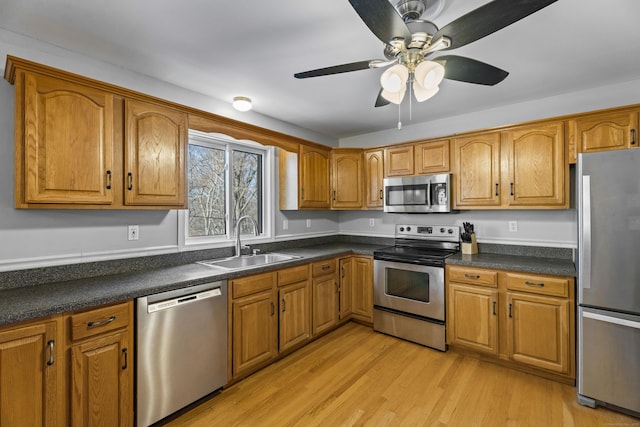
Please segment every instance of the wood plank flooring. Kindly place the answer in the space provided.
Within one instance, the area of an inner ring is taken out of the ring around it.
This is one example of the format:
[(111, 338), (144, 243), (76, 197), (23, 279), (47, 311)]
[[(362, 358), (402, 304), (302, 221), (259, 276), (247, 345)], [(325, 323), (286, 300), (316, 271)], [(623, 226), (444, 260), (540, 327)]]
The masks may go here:
[(640, 426), (639, 419), (601, 408), (593, 409), (581, 406), (576, 402), (576, 388), (451, 352), (443, 353), (378, 333), (363, 325), (349, 323), (229, 388), (168, 422), (168, 426), (463, 426), (563, 426), (587, 427), (594, 426)]

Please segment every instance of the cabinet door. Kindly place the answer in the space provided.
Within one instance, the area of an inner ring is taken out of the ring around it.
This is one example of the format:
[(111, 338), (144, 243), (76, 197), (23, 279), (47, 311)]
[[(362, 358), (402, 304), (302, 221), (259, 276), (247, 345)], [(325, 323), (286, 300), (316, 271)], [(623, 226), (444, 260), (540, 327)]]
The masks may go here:
[(505, 141), (509, 167), (508, 184), (508, 202), (510, 206), (568, 207), (568, 167), (565, 156), (564, 122), (557, 122), (546, 125), (539, 125), (515, 129), (506, 133)]
[(377, 150), (365, 151), (364, 155), (365, 183), (365, 204), (367, 208), (381, 208), (384, 206), (383, 197), (383, 184), (384, 174), (383, 149)]
[(449, 140), (445, 140), (441, 141), (436, 141), (415, 145), (415, 155), (416, 173), (421, 174), (425, 174), (449, 172), (450, 168), (450, 145)]
[[(90, 87), (25, 72), (24, 103), (24, 145), (17, 148), (16, 182), (18, 190), (16, 196), (17, 203), (107, 204), (111, 204), (115, 199), (112, 188), (114, 123), (113, 114), (114, 105), (113, 96)], [(24, 190), (24, 200), (19, 196)], [(24, 180), (24, 186), (18, 184)]]
[(384, 151), (385, 158), (384, 159), (385, 177), (413, 175), (414, 173), (414, 148), (413, 144), (408, 146), (392, 147), (385, 148)]
[(313, 287), (312, 331), (314, 336), (332, 328), (338, 323), (338, 284), (334, 274), (323, 276), (313, 279), (312, 289)]
[(302, 208), (330, 208), (330, 184), (329, 163), (330, 152), (312, 147), (300, 145), (300, 171), (300, 201), (299, 206)]
[(354, 278), (354, 257), (349, 257), (347, 258), (343, 258), (339, 260), (339, 269), (340, 273), (339, 286), (339, 318), (344, 319), (351, 315), (352, 311), (352, 297)]
[(251, 371), (268, 361), (277, 355), (278, 333), (278, 322), (276, 314), (274, 292), (266, 291), (232, 301), (232, 354), (233, 376), (237, 376)]
[(80, 344), (71, 347), (71, 414), (73, 426), (133, 426), (133, 357), (132, 350), (129, 346), (128, 332), (122, 332), (116, 334), (92, 339)]
[(362, 166), (363, 160), (362, 151), (358, 150), (354, 152), (352, 150), (343, 152), (332, 152), (331, 158), (332, 174), (332, 194), (331, 207), (337, 209), (359, 209), (363, 208), (363, 175)]
[(500, 193), (505, 190), (500, 188), (500, 133), (493, 132), (481, 134), (454, 140), (454, 174), (455, 206), (469, 208), (476, 207), (496, 207), (501, 205)]
[(300, 282), (288, 285), (279, 289), (279, 302), (280, 306), (279, 325), (279, 351), (282, 352), (311, 338), (311, 298), (309, 281), (305, 280)]
[(57, 425), (57, 406), (61, 405), (56, 386), (57, 374), (60, 363), (64, 363), (64, 358), (60, 357), (61, 353), (57, 349), (62, 344), (56, 338), (56, 323), (53, 321), (0, 331), (0, 394), (2, 398), (0, 409), (0, 426), (52, 426)]
[(576, 145), (577, 151), (585, 153), (630, 148), (638, 146), (638, 113), (635, 111), (617, 112), (605, 113), (572, 120), (569, 124), (575, 131)]
[(353, 297), (352, 302), (352, 317), (367, 322), (373, 322), (373, 277), (372, 258), (358, 256), (353, 258), (353, 274), (352, 293)]
[(447, 335), (449, 344), (460, 345), (480, 351), (496, 355), (498, 354), (498, 291), (493, 289), (449, 283), (448, 290)]
[(569, 342), (570, 338), (569, 323), (569, 301), (564, 299), (507, 292), (508, 313), (507, 318), (508, 331), (507, 342), (509, 359), (536, 367), (560, 373), (569, 373)]
[(178, 207), (186, 207), (185, 194), (185, 149), (187, 141), (187, 114), (169, 108), (134, 100), (125, 100), (125, 127), (126, 131), (125, 166), (125, 205), (164, 205)]

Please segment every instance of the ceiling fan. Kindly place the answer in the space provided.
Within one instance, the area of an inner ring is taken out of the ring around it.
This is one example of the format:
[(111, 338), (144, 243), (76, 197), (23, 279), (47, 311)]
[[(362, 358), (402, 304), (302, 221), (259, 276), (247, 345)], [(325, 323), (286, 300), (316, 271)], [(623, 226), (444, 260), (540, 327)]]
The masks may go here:
[[(433, 0), (399, 0), (395, 8), (388, 0), (349, 0), (350, 4), (373, 33), (385, 44), (384, 53), (386, 60), (374, 59), (327, 67), (294, 74), (296, 78), (301, 79), (375, 68), (390, 67), (381, 76), (381, 87), (375, 105), (379, 107), (391, 103), (400, 104), (408, 86), (419, 103), (437, 94), (442, 78), (483, 85), (494, 85), (507, 78), (508, 72), (475, 59), (454, 55), (443, 55), (427, 60), (432, 53), (458, 48), (489, 35), (542, 9), (558, 0), (494, 0), (462, 16), (440, 29), (432, 22), (419, 18), (429, 6), (433, 9)], [(445, 0), (435, 0), (441, 3)]]

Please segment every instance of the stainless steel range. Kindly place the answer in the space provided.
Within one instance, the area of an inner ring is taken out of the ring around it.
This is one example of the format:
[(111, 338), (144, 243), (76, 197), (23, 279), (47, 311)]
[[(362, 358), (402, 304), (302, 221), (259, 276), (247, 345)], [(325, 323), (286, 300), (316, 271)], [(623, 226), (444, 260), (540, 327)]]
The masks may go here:
[(396, 225), (395, 238), (395, 245), (374, 251), (374, 330), (411, 341), (446, 352), (445, 323), (445, 292), (444, 269), (445, 259), (460, 250), (460, 227), (447, 225), (443, 226), (429, 225)]

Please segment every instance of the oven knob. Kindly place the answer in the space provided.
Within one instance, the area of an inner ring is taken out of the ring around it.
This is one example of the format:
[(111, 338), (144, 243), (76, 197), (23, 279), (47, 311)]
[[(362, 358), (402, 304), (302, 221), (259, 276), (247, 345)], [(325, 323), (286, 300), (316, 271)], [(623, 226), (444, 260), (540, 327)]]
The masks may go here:
[(444, 233), (445, 232), (445, 228), (440, 228), (440, 233)]
[(400, 227), (399, 230), (402, 232), (404, 232), (405, 228), (404, 230), (404, 227)]
[(448, 229), (448, 234), (453, 234), (453, 229)]
[(407, 229), (406, 229), (408, 232), (411, 231), (411, 227), (407, 227)]

